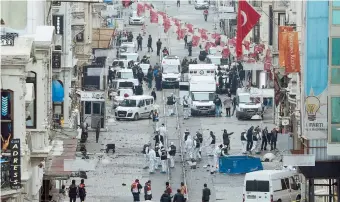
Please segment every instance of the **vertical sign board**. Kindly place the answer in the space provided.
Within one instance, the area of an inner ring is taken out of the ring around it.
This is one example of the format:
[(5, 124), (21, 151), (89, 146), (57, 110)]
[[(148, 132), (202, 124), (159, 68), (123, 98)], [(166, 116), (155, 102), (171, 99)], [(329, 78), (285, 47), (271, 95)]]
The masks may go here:
[(21, 165), (20, 146), (20, 139), (12, 139), (10, 144), (11, 154), (10, 176), (10, 185), (11, 189), (21, 189)]
[(64, 16), (62, 15), (54, 15), (52, 21), (53, 25), (55, 28), (55, 33), (58, 35), (63, 35), (64, 31)]

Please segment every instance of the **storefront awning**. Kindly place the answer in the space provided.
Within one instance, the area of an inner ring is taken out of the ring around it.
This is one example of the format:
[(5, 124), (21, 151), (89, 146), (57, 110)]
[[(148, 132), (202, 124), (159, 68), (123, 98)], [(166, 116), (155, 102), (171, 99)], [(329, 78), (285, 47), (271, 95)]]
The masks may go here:
[(65, 171), (64, 168), (64, 161), (67, 159), (75, 159), (76, 150), (77, 146), (77, 139), (69, 139), (65, 140), (59, 140), (62, 141), (62, 144), (55, 144), (54, 147), (51, 152), (52, 153), (50, 157), (48, 157), (48, 160), (46, 164), (45, 174), (45, 178), (49, 179), (54, 178), (67, 179), (71, 176), (71, 171)]
[(52, 101), (55, 102), (63, 102), (64, 100), (64, 89), (62, 85), (59, 81), (55, 80), (53, 80), (52, 83)]

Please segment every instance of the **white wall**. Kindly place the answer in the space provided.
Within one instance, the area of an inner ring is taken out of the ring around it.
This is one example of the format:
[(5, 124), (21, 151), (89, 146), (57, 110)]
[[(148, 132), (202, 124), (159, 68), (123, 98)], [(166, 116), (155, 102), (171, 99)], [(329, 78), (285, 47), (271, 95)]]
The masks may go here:
[(28, 2), (27, 0), (27, 23), (26, 32), (29, 34), (34, 34), (36, 31), (37, 26), (40, 26), (45, 25), (45, 15), (46, 1), (44, 0), (37, 0), (33, 1), (29, 0)]

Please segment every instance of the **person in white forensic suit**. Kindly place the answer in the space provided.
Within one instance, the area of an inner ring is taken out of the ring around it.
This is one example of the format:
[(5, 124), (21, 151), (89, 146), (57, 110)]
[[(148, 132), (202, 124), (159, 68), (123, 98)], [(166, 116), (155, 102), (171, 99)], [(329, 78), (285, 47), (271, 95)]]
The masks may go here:
[(219, 166), (219, 159), (221, 155), (221, 151), (223, 147), (223, 144), (220, 144), (220, 145), (216, 147), (214, 151), (214, 155), (213, 160), (211, 164), (211, 174), (215, 173)]
[(246, 154), (247, 152), (247, 129), (246, 129), (242, 132), (240, 138), (241, 136), (242, 150), (242, 154)]
[(194, 146), (193, 153), (193, 159), (197, 160), (200, 159), (201, 159), (200, 150), (200, 145), (201, 145), (199, 140), (198, 140), (197, 136), (195, 136), (193, 142), (193, 148)]
[(148, 158), (149, 164), (149, 172), (150, 174), (154, 173), (155, 169), (156, 157), (156, 153), (154, 149), (150, 148), (149, 151), (148, 155), (149, 159)]
[(160, 135), (162, 135), (164, 137), (166, 135), (167, 131), (166, 127), (164, 123), (162, 123), (162, 124), (159, 128)]
[(183, 113), (184, 119), (189, 119), (190, 114), (191, 110), (190, 109), (189, 100), (188, 96), (183, 96)]
[(160, 155), (160, 148), (161, 148), (159, 144), (156, 144), (155, 149), (155, 153), (156, 157), (155, 159), (154, 168), (157, 170), (161, 164)]
[(143, 147), (143, 151), (142, 152), (144, 156), (144, 165), (143, 169), (147, 169), (149, 165), (149, 155), (148, 157), (150, 147), (151, 145), (150, 141), (149, 143), (144, 145)]
[(164, 146), (158, 151), (160, 151), (160, 155), (162, 168), (161, 173), (166, 173), (167, 171), (167, 156), (168, 154)]
[(172, 141), (170, 144), (170, 147), (168, 148), (169, 154), (170, 164), (170, 168), (174, 168), (175, 166), (174, 157), (175, 159), (176, 151), (176, 147)]
[(194, 147), (192, 138), (190, 134), (187, 136), (187, 140), (185, 142), (186, 154), (186, 158), (188, 159), (192, 159), (193, 157), (193, 151)]

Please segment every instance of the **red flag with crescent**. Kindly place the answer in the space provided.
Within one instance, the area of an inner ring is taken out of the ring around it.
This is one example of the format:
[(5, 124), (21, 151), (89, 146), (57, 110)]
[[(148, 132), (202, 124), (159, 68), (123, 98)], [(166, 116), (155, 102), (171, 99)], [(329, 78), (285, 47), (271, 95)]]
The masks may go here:
[(268, 48), (266, 52), (266, 55), (264, 59), (264, 70), (269, 72), (271, 70), (272, 62), (272, 56), (270, 48)]
[(137, 6), (137, 15), (140, 16), (145, 12), (145, 8), (143, 4), (138, 3)]
[(152, 9), (150, 9), (150, 22), (153, 23), (158, 23), (158, 14)]
[(220, 41), (220, 46), (223, 47), (226, 45), (223, 41)]
[(158, 14), (162, 16), (163, 20), (167, 17), (166, 13), (162, 12), (163, 11), (158, 11)]
[(258, 54), (263, 53), (263, 52), (265, 48), (266, 47), (262, 44), (258, 44), (254, 46), (254, 53)]
[(129, 7), (131, 2), (129, 1), (131, 0), (122, 0), (122, 3), (125, 8)]
[(145, 9), (151, 9), (151, 6), (149, 4), (145, 3), (144, 4)]
[(211, 38), (215, 39), (216, 41), (216, 39), (221, 37), (221, 35), (217, 33), (213, 33), (212, 35), (211, 33)]
[(249, 51), (250, 49), (250, 42), (248, 41), (244, 41), (243, 44), (245, 48), (245, 49)]
[(212, 42), (206, 42), (205, 46), (205, 50), (208, 52), (211, 47), (216, 47), (216, 45)]
[(257, 23), (259, 20), (261, 16), (247, 1), (243, 0), (239, 0), (239, 4), (237, 18), (237, 32), (236, 51), (237, 57), (243, 56), (242, 55), (242, 42), (243, 40), (251, 30)]
[(165, 32), (166, 34), (169, 30), (171, 26), (171, 22), (170, 22), (169, 18), (165, 17), (163, 20), (164, 33)]
[(228, 39), (228, 45), (231, 46), (235, 47), (236, 45), (236, 39), (234, 38), (232, 39)]
[(178, 19), (174, 18), (172, 19), (176, 26), (180, 26), (180, 21)]
[(229, 57), (230, 53), (230, 52), (229, 48), (224, 48), (222, 51), (222, 58), (225, 59)]
[(192, 33), (193, 35), (194, 31), (193, 26), (192, 24), (186, 24), (187, 29), (188, 27), (188, 32)]
[(200, 37), (198, 36), (193, 36), (192, 39), (192, 45), (193, 47), (197, 47), (199, 43), (200, 39)]

